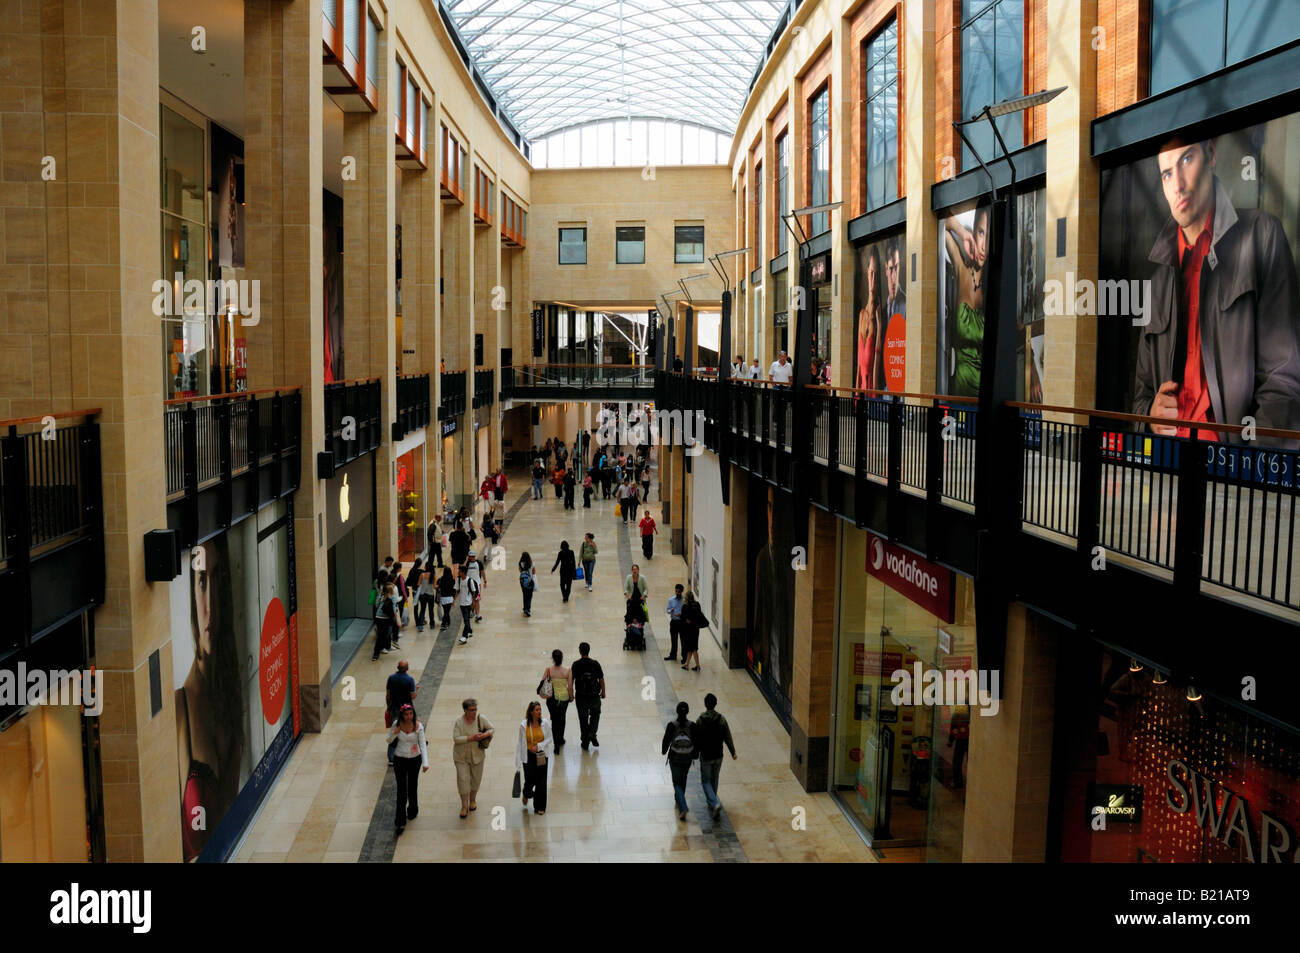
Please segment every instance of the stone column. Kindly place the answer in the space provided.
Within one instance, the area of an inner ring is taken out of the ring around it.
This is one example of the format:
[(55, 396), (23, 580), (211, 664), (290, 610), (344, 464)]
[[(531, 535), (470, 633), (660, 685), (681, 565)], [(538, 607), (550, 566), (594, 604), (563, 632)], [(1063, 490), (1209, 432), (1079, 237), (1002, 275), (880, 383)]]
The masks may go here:
[(724, 513), (724, 586), (726, 610), (725, 615), (729, 625), (724, 635), (724, 651), (729, 668), (744, 668), (748, 632), (746, 623), (751, 595), (748, 574), (747, 552), (748, 528), (747, 517), (749, 505), (748, 494), (749, 482), (746, 472), (732, 464), (730, 480), (730, 502)]
[(247, 328), (250, 386), (300, 386), (302, 395), (300, 488), (294, 499), (300, 685), (298, 701), (305, 730), (318, 731), (328, 717), (331, 683), (328, 614), (327, 553), (317, 528), (327, 505), (324, 482), (316, 479), (316, 455), (324, 449), (322, 231), (321, 22), (318, 5), (270, 0), (247, 0), (244, 5), (245, 188), (247, 199), (246, 274), (261, 285), (262, 318), (257, 326)]
[(938, 222), (929, 205), (935, 165), (931, 158), (936, 147), (936, 67), (935, 3), (931, 0), (907, 0), (904, 16), (903, 61), (908, 65), (903, 74), (904, 83), (900, 151), (905, 151), (905, 182), (907, 217), (904, 256), (900, 263), (907, 292), (907, 319), (905, 389), (910, 392), (933, 392), (936, 377), (937, 315)]
[(806, 791), (825, 791), (828, 783), (832, 703), (834, 691), (833, 666), (835, 639), (835, 596), (839, 577), (836, 517), (810, 506), (807, 568), (796, 573), (794, 618), (795, 622), (791, 694), (791, 770)]
[(438, 219), (441, 202), (436, 164), (425, 171), (404, 170), (401, 177), (401, 214), (403, 234), (403, 275), (402, 279), (403, 331), (406, 347), (414, 349), (414, 355), (408, 355), (403, 368), (409, 374), (428, 374), (430, 378), (431, 421), (425, 432), (424, 526), (441, 515), (441, 487), (439, 479), (441, 450), (440, 426), (436, 418), (439, 359), (437, 272), (439, 241)]

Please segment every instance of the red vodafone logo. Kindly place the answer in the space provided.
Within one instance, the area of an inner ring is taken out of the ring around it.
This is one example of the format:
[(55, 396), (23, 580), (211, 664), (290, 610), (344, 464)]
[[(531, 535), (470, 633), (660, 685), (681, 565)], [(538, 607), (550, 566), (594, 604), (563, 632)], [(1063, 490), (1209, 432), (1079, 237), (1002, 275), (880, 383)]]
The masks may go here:
[(873, 538), (871, 541), (871, 568), (874, 570), (880, 570), (884, 561), (884, 548), (881, 538)]
[(266, 610), (262, 624), (259, 651), (259, 683), (263, 714), (268, 724), (275, 725), (279, 720), (283, 709), (289, 682), (289, 632), (284, 606), (278, 598), (272, 598)]

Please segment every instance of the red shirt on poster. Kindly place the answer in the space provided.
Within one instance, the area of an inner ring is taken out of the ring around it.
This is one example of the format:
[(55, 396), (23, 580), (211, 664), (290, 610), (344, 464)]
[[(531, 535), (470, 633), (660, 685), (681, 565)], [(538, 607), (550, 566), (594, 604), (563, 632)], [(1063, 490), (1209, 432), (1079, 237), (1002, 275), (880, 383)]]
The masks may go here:
[[(1188, 420), (1209, 420), (1211, 404), (1201, 349), (1201, 330), (1199, 326), (1199, 281), (1203, 263), (1210, 250), (1213, 220), (1212, 208), (1194, 245), (1188, 243), (1181, 228), (1177, 229), (1177, 237), (1183, 294), (1187, 315), (1187, 351), (1182, 384), (1178, 392), (1178, 418)], [(1216, 431), (1197, 431), (1198, 439), (1217, 440)], [(1191, 435), (1190, 428), (1178, 427), (1176, 436), (1187, 437)]]

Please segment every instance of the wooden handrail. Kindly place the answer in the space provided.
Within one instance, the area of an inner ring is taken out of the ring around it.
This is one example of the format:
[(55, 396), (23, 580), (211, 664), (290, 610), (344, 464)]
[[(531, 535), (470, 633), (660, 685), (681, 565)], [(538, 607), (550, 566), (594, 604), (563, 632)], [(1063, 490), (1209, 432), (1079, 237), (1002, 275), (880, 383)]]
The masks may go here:
[(102, 414), (102, 408), (93, 408), (91, 409), (67, 411), (14, 419), (0, 420), (0, 427), (14, 427), (37, 423), (43, 423), (46, 417), (51, 417), (57, 420), (75, 417), (93, 417)]
[(273, 388), (264, 388), (250, 391), (232, 392), (200, 396), (166, 399), (162, 403), (167, 406), (195, 403), (225, 398), (245, 398), (262, 394), (291, 393), (300, 391), (301, 387), (296, 385)]
[(953, 395), (949, 395), (914, 392), (902, 392), (874, 389), (862, 389), (838, 387), (827, 385), (810, 385), (809, 388), (823, 391), (848, 393), (858, 395), (900, 397), (924, 400), (930, 400), (948, 403), (978, 403), (978, 398)]
[(349, 379), (327, 382), (324, 386), (328, 387), (333, 386), (347, 385), (369, 383), (376, 383), (380, 381), (380, 377), (376, 376), (374, 377)]
[[(1124, 422), (1140, 423), (1189, 428), (1193, 430), (1210, 430), (1223, 433), (1241, 434), (1246, 428), (1242, 425), (1227, 424), (1214, 422), (1152, 417), (1122, 412), (1083, 408), (1074, 408), (1055, 405), (1036, 404), (1019, 401), (1007, 401), (1006, 406), (1023, 409), (1080, 416), (1098, 417)], [(1300, 432), (1290, 430), (1256, 427), (1254, 434), (1290, 440), (1300, 440)], [(1151, 432), (1150, 436), (1162, 436)]]

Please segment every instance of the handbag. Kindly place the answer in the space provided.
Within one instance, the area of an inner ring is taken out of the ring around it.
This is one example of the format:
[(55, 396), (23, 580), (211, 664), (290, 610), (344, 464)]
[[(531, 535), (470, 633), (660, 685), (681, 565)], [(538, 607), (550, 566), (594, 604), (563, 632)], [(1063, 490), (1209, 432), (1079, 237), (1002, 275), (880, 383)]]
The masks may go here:
[(575, 568), (575, 574), (574, 578), (577, 580), (584, 580), (584, 570), (580, 565)]
[(553, 697), (553, 689), (551, 679), (548, 672), (539, 683), (536, 694), (545, 699), (549, 699)]
[(517, 798), (521, 797), (522, 790), (521, 773), (518, 769), (515, 771), (512, 787), (512, 798)]
[[(478, 740), (478, 747), (485, 750), (489, 747), (492, 737), (488, 737)], [(477, 726), (479, 731), (482, 732), (481, 716), (477, 721)]]
[(385, 728), (391, 728), (393, 723), (393, 715), (391, 709), (385, 709), (384, 716)]
[(622, 507), (621, 503), (617, 504), (616, 505), (614, 513), (615, 516), (621, 516), (622, 512)]

